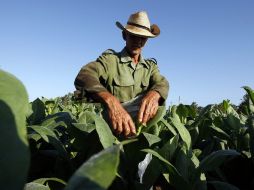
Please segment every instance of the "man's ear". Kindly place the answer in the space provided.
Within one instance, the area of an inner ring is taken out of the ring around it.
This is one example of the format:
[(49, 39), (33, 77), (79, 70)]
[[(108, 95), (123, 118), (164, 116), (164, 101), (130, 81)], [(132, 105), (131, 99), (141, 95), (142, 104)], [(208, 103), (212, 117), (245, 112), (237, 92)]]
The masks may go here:
[(122, 34), (122, 36), (125, 41), (126, 41), (126, 33), (123, 29)]

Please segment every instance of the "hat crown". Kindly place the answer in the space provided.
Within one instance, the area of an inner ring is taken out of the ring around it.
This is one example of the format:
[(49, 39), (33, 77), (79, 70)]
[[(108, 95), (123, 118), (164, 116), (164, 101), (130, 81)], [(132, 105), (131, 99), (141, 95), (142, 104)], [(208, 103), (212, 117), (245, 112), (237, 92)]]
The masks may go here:
[(160, 31), (159, 27), (155, 24), (151, 25), (147, 14), (146, 11), (140, 11), (133, 14), (131, 14), (126, 25), (124, 26), (119, 22), (117, 20), (116, 25), (116, 26), (122, 30), (129, 33), (133, 35), (144, 37), (151, 38), (157, 37), (160, 33)]
[(150, 25), (151, 27), (150, 23), (147, 13), (145, 11), (142, 11), (135, 13), (131, 15), (130, 16), (128, 20), (128, 23), (136, 24), (147, 28), (150, 29)]

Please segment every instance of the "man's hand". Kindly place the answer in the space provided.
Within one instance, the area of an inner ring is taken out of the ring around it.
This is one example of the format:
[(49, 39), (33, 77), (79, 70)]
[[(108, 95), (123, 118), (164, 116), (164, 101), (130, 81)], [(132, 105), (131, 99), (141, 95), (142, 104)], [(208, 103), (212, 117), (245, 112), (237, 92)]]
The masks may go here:
[(130, 116), (118, 101), (114, 103), (111, 104), (113, 105), (109, 107), (109, 117), (112, 123), (112, 126), (114, 130), (117, 134), (121, 134), (122, 133), (126, 136), (132, 136), (136, 134), (136, 129), (131, 117)]
[(95, 98), (99, 100), (102, 102), (106, 103), (109, 113), (109, 119), (111, 120), (112, 126), (115, 132), (115, 133), (119, 134), (123, 133), (125, 137), (126, 136), (132, 136), (136, 134), (136, 129), (131, 117), (130, 116), (127, 112), (122, 106), (118, 99), (108, 92), (104, 91), (106, 92), (100, 92), (96, 94), (93, 94), (97, 97)]
[(159, 93), (156, 91), (149, 91), (142, 100), (142, 101), (138, 116), (139, 122), (145, 125), (148, 121), (156, 115), (159, 105), (159, 101), (161, 97)]

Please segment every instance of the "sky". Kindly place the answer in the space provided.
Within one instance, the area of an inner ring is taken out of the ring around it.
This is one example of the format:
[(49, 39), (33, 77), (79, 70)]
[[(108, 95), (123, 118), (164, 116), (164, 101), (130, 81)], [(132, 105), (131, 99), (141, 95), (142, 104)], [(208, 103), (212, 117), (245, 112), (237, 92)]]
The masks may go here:
[(166, 77), (170, 84), (170, 90), (166, 105), (182, 103), (187, 104), (195, 102), (202, 106), (210, 104), (220, 103), (225, 99), (229, 99), (231, 103), (238, 105), (241, 101), (245, 92), (241, 87), (248, 86), (254, 89), (254, 0), (248, 0), (127, 0), (109, 0), (105, 1), (101, 0), (86, 1), (78, 0), (71, 1), (67, 0), (0, 0), (0, 68), (14, 75), (23, 82), (29, 95), (29, 100), (32, 101), (38, 97), (52, 98), (64, 95), (74, 91), (74, 80), (81, 67), (91, 61), (95, 60), (101, 53), (110, 48), (120, 52), (125, 44), (122, 38), (120, 29), (115, 26), (116, 20), (125, 25), (131, 13), (143, 10), (147, 11), (151, 24), (157, 24), (161, 30), (160, 37), (149, 39), (142, 53), (145, 58), (156, 58), (162, 75)]

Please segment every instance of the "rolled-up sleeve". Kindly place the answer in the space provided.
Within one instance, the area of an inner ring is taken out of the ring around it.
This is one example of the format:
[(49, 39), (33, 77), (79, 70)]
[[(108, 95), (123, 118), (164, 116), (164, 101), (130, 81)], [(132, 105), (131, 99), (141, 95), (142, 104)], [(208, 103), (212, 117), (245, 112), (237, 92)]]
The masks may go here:
[(107, 90), (100, 81), (105, 80), (105, 76), (106, 70), (105, 65), (98, 61), (93, 61), (95, 62), (91, 62), (86, 65), (82, 67), (77, 76), (75, 80), (74, 84), (77, 90), (81, 91), (83, 93), (96, 93), (104, 91), (108, 91)]
[(158, 92), (164, 100), (165, 101), (167, 99), (169, 90), (169, 83), (165, 77), (160, 74), (158, 67), (156, 64), (154, 64), (152, 70), (150, 81), (150, 90), (154, 90)]

